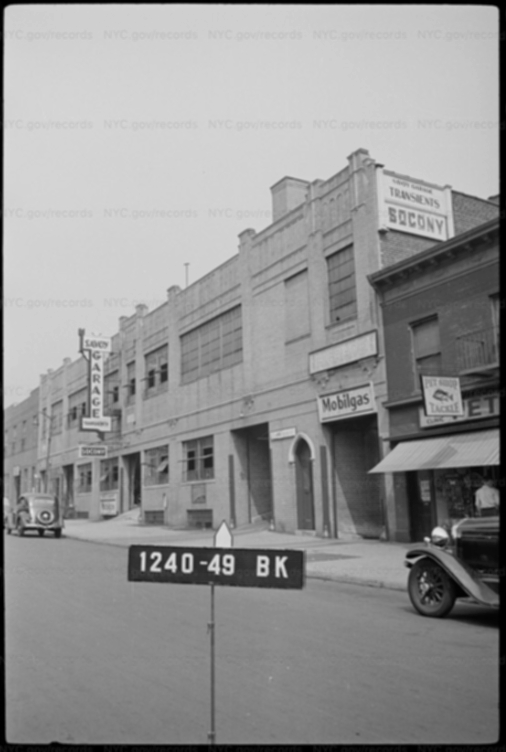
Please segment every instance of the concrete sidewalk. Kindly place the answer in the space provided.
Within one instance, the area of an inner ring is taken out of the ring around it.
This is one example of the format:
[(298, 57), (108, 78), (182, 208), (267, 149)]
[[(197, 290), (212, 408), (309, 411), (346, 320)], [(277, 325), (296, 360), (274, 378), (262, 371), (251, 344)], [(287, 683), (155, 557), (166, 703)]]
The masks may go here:
[[(257, 548), (302, 549), (306, 551), (306, 577), (406, 591), (408, 571), (404, 564), (404, 555), (413, 544), (388, 543), (377, 540), (339, 540), (303, 535), (281, 533), (262, 527), (250, 525), (233, 530), (234, 548)], [(94, 522), (86, 520), (65, 520), (64, 537), (90, 542), (127, 547), (134, 544), (213, 547), (214, 530), (176, 530), (161, 526), (145, 525), (138, 522), (138, 509), (110, 520)]]

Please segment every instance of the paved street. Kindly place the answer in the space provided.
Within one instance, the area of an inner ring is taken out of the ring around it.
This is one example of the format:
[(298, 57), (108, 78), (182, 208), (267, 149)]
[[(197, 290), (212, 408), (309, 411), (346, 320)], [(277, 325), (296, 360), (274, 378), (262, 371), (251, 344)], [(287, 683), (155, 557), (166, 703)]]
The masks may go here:
[[(472, 605), (457, 605), (448, 619), (431, 621), (415, 614), (404, 592), (309, 579), (303, 592), (216, 587), (216, 727), (218, 744), (345, 743), (490, 743), (498, 735), (498, 614)], [(206, 744), (210, 725), (209, 642), (210, 591), (208, 587), (127, 582), (127, 549), (67, 539), (5, 536), (7, 740), (12, 743)]]

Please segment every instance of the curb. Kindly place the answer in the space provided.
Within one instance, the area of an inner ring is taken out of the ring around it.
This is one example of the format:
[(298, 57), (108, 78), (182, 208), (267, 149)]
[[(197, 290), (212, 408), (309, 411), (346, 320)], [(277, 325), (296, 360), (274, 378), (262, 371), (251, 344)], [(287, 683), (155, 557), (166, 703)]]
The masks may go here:
[[(306, 570), (305, 575), (306, 579), (313, 579), (344, 584), (356, 585), (397, 591), (406, 592), (406, 586), (396, 583), (389, 582), (382, 580), (363, 578), (351, 575), (337, 575), (315, 572), (313, 573)], [(109, 539), (99, 540), (75, 536), (63, 535), (62, 537), (71, 540), (75, 540), (87, 543), (125, 548), (132, 544), (128, 541), (120, 542)]]

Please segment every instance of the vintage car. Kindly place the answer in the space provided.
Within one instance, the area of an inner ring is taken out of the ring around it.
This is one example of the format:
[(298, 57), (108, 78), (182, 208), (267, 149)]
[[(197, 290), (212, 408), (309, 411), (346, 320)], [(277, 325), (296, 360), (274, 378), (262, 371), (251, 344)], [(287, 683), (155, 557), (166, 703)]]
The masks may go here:
[(20, 496), (14, 508), (9, 509), (4, 523), (7, 533), (10, 534), (12, 530), (16, 530), (19, 536), (23, 536), (26, 531), (37, 531), (39, 536), (43, 536), (45, 531), (53, 531), (55, 538), (60, 538), (64, 522), (58, 498), (50, 494), (36, 493), (27, 493)]
[(449, 614), (457, 598), (467, 598), (477, 603), (495, 608), (499, 608), (499, 516), (479, 518), (466, 518), (453, 525), (450, 530), (437, 526), (432, 532), (430, 538), (424, 538), (425, 546), (418, 546), (407, 551), (405, 564), (410, 570), (408, 581), (408, 592), (412, 605), (421, 615), (433, 617), (442, 617)]

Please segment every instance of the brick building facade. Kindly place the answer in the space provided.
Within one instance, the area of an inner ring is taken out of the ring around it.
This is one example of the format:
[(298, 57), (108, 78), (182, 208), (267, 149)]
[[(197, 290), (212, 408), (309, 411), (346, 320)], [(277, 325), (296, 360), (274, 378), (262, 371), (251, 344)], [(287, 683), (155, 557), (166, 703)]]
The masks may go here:
[[(433, 527), (475, 512), (474, 495), (483, 477), (498, 478), (499, 446), (499, 330), (500, 320), (498, 219), (485, 223), (431, 249), (369, 276), (381, 299), (388, 388), (387, 408), (389, 415), (391, 452), (376, 469), (389, 472), (391, 514), (395, 517), (395, 538), (400, 541), (421, 540)], [(460, 378), (464, 415), (427, 417), (423, 406), (419, 374)]]
[[(304, 530), (341, 537), (395, 535), (396, 517), (388, 503), (385, 478), (367, 474), (383, 455), (389, 438), (386, 380), (377, 296), (367, 277), (387, 264), (434, 246), (436, 231), (451, 237), (462, 218), (453, 191), (416, 180), (414, 189), (389, 202), (384, 192), (411, 179), (385, 171), (361, 148), (349, 156), (347, 166), (327, 180), (307, 181), (287, 176), (272, 187), (273, 222), (259, 232), (247, 228), (239, 235), (239, 253), (187, 288), (169, 287), (166, 302), (152, 312), (140, 304), (132, 317), (121, 317), (105, 367), (105, 413), (111, 416), (113, 429), (102, 436), (80, 430), (79, 418), (87, 411), (87, 362), (81, 357), (40, 378), (40, 408), (50, 414), (51, 438), (39, 433), (39, 462), (41, 469), (49, 451), (53, 486), (74, 513), (96, 519), (141, 505), (143, 521), (174, 526), (219, 524), (225, 518), (235, 526), (264, 519), (280, 530)], [(83, 457), (82, 445), (105, 449), (107, 458)], [(416, 222), (415, 234), (388, 224), (393, 212), (398, 222)], [(496, 205), (476, 199), (476, 212), (498, 214)], [(419, 210), (422, 202), (434, 207), (435, 215)], [(416, 211), (409, 208), (411, 200), (418, 202)]]
[(31, 393), (28, 398), (18, 404), (8, 407), (4, 414), (4, 491), (3, 495), (10, 500), (16, 499), (21, 493), (33, 490), (39, 487), (40, 480), (37, 474), (38, 443), (39, 399), (39, 389), (35, 388)]

